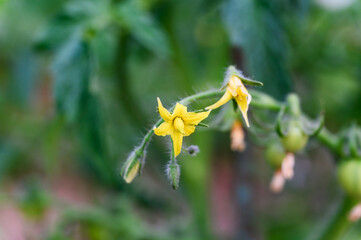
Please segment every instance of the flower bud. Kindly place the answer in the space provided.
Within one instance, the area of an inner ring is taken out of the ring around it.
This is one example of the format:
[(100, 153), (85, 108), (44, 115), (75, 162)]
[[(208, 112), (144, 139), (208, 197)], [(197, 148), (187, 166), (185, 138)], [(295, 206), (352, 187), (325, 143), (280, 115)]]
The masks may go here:
[(267, 146), (265, 152), (265, 158), (268, 163), (273, 167), (277, 169), (281, 167), (283, 161), (286, 156), (286, 153), (282, 145), (279, 140), (272, 140)]
[(141, 169), (142, 164), (143, 164), (145, 152), (138, 148), (132, 152), (127, 159), (123, 166), (121, 170), (121, 174), (126, 182), (128, 183), (132, 182), (135, 177), (137, 176)]
[(292, 124), (289, 128), (287, 134), (282, 137), (281, 136), (281, 141), (285, 150), (288, 152), (296, 152), (301, 150), (306, 146), (308, 139), (308, 137), (303, 131), (297, 124)]
[(276, 123), (276, 130), (277, 134), (281, 137), (282, 143), (287, 153), (288, 152), (292, 152), (294, 153), (303, 149), (306, 145), (308, 141), (309, 136), (314, 136), (318, 134), (321, 130), (325, 119), (322, 113), (317, 120), (311, 120), (306, 116), (302, 114), (300, 104), (300, 100), (296, 94), (288, 94), (285, 105), (281, 109), (278, 115)]
[(199, 152), (200, 151), (198, 146), (196, 145), (191, 145), (186, 148), (185, 149), (188, 154), (192, 156), (196, 156)]
[(239, 120), (235, 121), (232, 127), (230, 136), (231, 138), (231, 148), (233, 151), (237, 151), (241, 152), (245, 149), (245, 145), (244, 136), (245, 136), (244, 131), (242, 127), (242, 124)]
[(347, 194), (354, 197), (361, 198), (361, 159), (349, 159), (351, 160), (346, 160), (339, 165), (338, 170), (338, 177), (341, 185)]
[(179, 185), (180, 171), (180, 166), (174, 161), (170, 161), (167, 166), (166, 171), (167, 176), (174, 190), (176, 190), (177, 189)]

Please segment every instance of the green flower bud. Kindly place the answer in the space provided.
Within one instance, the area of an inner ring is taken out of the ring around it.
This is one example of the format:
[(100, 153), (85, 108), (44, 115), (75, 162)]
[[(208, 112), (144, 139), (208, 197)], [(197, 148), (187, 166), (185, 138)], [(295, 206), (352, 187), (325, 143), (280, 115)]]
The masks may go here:
[(338, 177), (341, 185), (345, 192), (351, 196), (358, 197), (356, 198), (361, 198), (361, 159), (351, 159), (343, 162), (339, 165), (338, 170)]
[(265, 158), (268, 163), (273, 167), (277, 169), (281, 167), (282, 163), (282, 162), (286, 156), (286, 153), (281, 143), (277, 140), (272, 140), (267, 146), (265, 152)]
[(307, 116), (303, 115), (301, 109), (300, 104), (300, 100), (296, 94), (288, 94), (285, 105), (281, 109), (278, 116), (276, 123), (276, 132), (281, 138), (282, 143), (286, 151), (295, 153), (295, 152), (299, 151), (305, 147), (308, 141), (309, 136), (314, 136), (318, 134), (321, 130), (323, 126), (324, 120), (323, 114), (320, 115), (317, 120), (310, 120)]
[(121, 172), (121, 174), (126, 182), (128, 183), (132, 182), (135, 177), (137, 176), (141, 169), (142, 164), (143, 164), (145, 153), (142, 149), (138, 148), (136, 148), (129, 156), (123, 166)]
[(300, 127), (294, 124), (289, 127), (287, 134), (285, 134), (282, 138), (281, 136), (281, 141), (284, 148), (287, 152), (295, 152), (299, 151), (305, 147), (308, 141), (308, 137)]
[(179, 186), (180, 170), (180, 166), (174, 161), (169, 161), (171, 162), (167, 165), (166, 172), (167, 176), (173, 188), (174, 189), (176, 190)]
[(191, 145), (186, 148), (185, 149), (188, 154), (192, 156), (196, 156), (200, 151), (198, 146), (196, 145)]

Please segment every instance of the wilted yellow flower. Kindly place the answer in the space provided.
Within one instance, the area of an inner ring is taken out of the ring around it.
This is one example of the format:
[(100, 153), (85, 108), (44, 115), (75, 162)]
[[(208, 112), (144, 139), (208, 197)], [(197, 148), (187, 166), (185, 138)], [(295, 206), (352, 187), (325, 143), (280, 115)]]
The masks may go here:
[(283, 161), (282, 164), (281, 168), (283, 176), (286, 178), (284, 179), (292, 179), (294, 175), (295, 155), (294, 157), (294, 154), (290, 152), (286, 154), (286, 156)]
[(272, 179), (270, 183), (270, 190), (274, 193), (278, 193), (282, 191), (284, 187), (285, 181), (285, 179), (283, 175), (281, 170), (276, 170), (278, 171), (275, 171)]
[(348, 217), (349, 221), (354, 222), (358, 221), (361, 217), (361, 203), (358, 204), (352, 208), (350, 212), (349, 213)]
[(182, 143), (184, 136), (188, 136), (195, 131), (195, 126), (199, 124), (203, 120), (208, 117), (210, 111), (198, 113), (191, 112), (187, 112), (187, 107), (179, 103), (176, 104), (173, 114), (170, 114), (163, 106), (159, 98), (157, 97), (159, 114), (165, 122), (158, 127), (154, 129), (154, 133), (159, 136), (163, 136), (170, 135), (172, 139), (173, 143), (174, 151), (175, 156), (179, 155), (181, 151)]
[(245, 143), (244, 139), (245, 135), (243, 129), (242, 124), (240, 121), (236, 120), (233, 124), (231, 131), (230, 138), (231, 136), (231, 148), (233, 151), (237, 151), (242, 152), (245, 148)]
[(234, 66), (230, 66), (227, 70), (225, 80), (221, 90), (226, 88), (226, 91), (220, 100), (214, 104), (210, 106), (206, 107), (206, 109), (215, 109), (223, 105), (230, 100), (233, 99), (235, 100), (240, 109), (247, 126), (249, 127), (249, 124), (247, 115), (248, 107), (250, 103), (252, 98), (245, 87), (243, 83), (254, 85), (258, 85), (262, 86), (263, 84), (260, 82), (249, 79), (243, 76), (242, 72), (237, 70)]
[(220, 107), (233, 98), (237, 103), (240, 109), (248, 127), (249, 127), (249, 124), (247, 115), (248, 107), (251, 101), (251, 95), (250, 95), (240, 79), (236, 76), (232, 76), (227, 86), (227, 88), (225, 93), (219, 101), (214, 104), (210, 106), (206, 107), (206, 109), (214, 109)]

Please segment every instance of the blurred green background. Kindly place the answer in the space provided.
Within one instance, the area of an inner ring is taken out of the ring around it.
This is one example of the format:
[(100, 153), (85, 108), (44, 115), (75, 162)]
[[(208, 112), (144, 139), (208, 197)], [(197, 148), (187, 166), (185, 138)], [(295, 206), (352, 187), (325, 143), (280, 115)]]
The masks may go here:
[[(204, 90), (220, 87), (226, 67), (231, 64), (237, 65), (246, 75), (264, 83), (264, 87), (257, 89), (281, 100), (292, 90), (301, 96), (303, 109), (312, 116), (316, 116), (320, 109), (325, 109), (326, 125), (332, 131), (338, 131), (354, 122), (361, 123), (361, 2), (357, 0), (187, 0), (177, 1), (155, 0), (31, 0), (0, 0), (0, 240), (41, 239), (140, 240), (253, 239), (282, 240), (313, 239), (342, 193), (336, 180), (333, 159), (331, 153), (312, 140), (306, 150), (297, 156), (296, 175), (280, 195), (271, 194), (267, 187), (273, 170), (264, 162), (262, 148), (251, 142), (250, 134), (246, 132), (247, 151), (237, 154), (230, 150), (229, 132), (199, 131), (185, 139), (185, 144), (198, 144), (201, 151), (196, 157), (180, 156), (181, 173), (180, 188), (177, 192), (170, 187), (164, 172), (169, 152), (165, 138), (155, 137), (149, 147), (143, 174), (128, 186), (119, 174), (121, 165), (149, 127), (157, 120), (156, 97), (160, 97), (167, 108), (182, 97)], [(343, 239), (352, 240), (360, 239), (360, 224), (355, 224)]]

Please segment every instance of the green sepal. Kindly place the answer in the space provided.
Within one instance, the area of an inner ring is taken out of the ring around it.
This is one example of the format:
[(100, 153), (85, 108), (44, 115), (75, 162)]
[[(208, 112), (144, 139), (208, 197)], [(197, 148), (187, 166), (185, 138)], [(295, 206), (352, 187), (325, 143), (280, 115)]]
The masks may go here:
[(324, 125), (324, 113), (322, 112), (319, 117), (315, 120), (311, 120), (307, 117), (304, 115), (301, 116), (301, 123), (302, 129), (306, 135), (307, 134), (309, 136), (317, 136), (318, 134), (322, 129)]
[(283, 125), (282, 121), (285, 111), (286, 106), (283, 106), (279, 112), (276, 120), (276, 125), (275, 129), (277, 134), (281, 137), (284, 137), (287, 133), (288, 132), (284, 130), (282, 126)]
[(176, 161), (171, 160), (167, 166), (167, 176), (171, 184), (173, 189), (176, 190), (178, 189), (179, 185), (180, 172), (180, 168), (179, 163), (178, 165)]
[(263, 86), (263, 83), (259, 81), (254, 80), (243, 76), (244, 77), (241, 77), (237, 75), (237, 76), (241, 78), (242, 82), (248, 85), (259, 86)]
[(221, 89), (222, 90), (224, 90), (227, 86), (232, 76), (236, 76), (244, 83), (248, 85), (261, 86), (263, 86), (263, 83), (246, 77), (244, 76), (242, 71), (238, 70), (235, 66), (232, 65), (227, 68), (223, 83)]
[(361, 133), (359, 128), (357, 128), (356, 124), (353, 124), (350, 128), (348, 133), (349, 143), (350, 152), (353, 157), (361, 157), (360, 148), (361, 150)]

